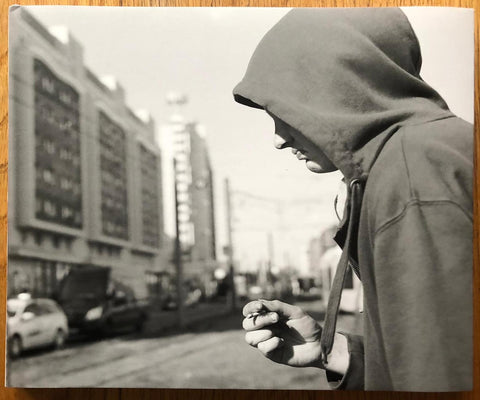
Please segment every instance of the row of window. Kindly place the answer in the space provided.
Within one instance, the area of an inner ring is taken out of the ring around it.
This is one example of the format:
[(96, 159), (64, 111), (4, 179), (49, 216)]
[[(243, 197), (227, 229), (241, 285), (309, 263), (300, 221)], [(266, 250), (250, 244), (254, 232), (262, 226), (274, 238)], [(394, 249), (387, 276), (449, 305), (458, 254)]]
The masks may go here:
[(80, 157), (74, 153), (74, 151), (68, 146), (66, 147), (61, 144), (57, 143), (51, 138), (42, 138), (37, 141), (36, 151), (39, 153), (43, 152), (49, 155), (49, 157), (53, 157), (65, 162), (70, 163), (75, 167), (78, 167), (80, 164)]
[(107, 152), (106, 149), (102, 149), (101, 156), (100, 154), (100, 159), (101, 169), (103, 169), (109, 171), (114, 171), (118, 168), (121, 168), (125, 161), (124, 158), (119, 155), (118, 155), (113, 152)]
[(36, 218), (50, 220), (56, 222), (62, 221), (69, 225), (73, 226), (78, 228), (82, 226), (82, 216), (81, 212), (72, 207), (58, 202), (51, 199), (45, 199), (38, 196), (36, 198)]
[(76, 90), (72, 88), (72, 87), (56, 77), (52, 71), (43, 63), (39, 60), (35, 58), (34, 63), (35, 90), (49, 96), (56, 101), (64, 105), (75, 109), (78, 108), (79, 96)]
[(107, 202), (111, 200), (124, 204), (126, 204), (127, 200), (126, 195), (125, 193), (116, 193), (108, 191), (108, 189), (104, 187), (102, 187), (101, 192), (102, 204), (103, 206), (107, 206)]
[(142, 189), (141, 193), (142, 197), (142, 218), (143, 222), (142, 239), (143, 243), (150, 246), (158, 246), (159, 237), (158, 226), (159, 217), (158, 212), (158, 202), (157, 181), (158, 177), (157, 160), (156, 156), (144, 146), (140, 143), (139, 150), (141, 157), (141, 173)]
[(102, 218), (102, 223), (103, 233), (108, 236), (111, 236), (124, 239), (128, 239), (128, 227), (127, 225), (115, 223), (110, 220), (106, 218)]
[(104, 203), (106, 207), (107, 208), (111, 210), (119, 210), (123, 209), (123, 202), (121, 201), (119, 201), (111, 197), (107, 197)]
[(100, 111), (99, 118), (99, 129), (102, 134), (104, 140), (106, 144), (112, 145), (116, 142), (121, 142), (125, 140), (125, 133), (121, 127), (116, 124), (104, 113)]
[(53, 128), (65, 134), (68, 134), (80, 131), (79, 120), (78, 114), (63, 108), (61, 104), (56, 104), (51, 101), (40, 94), (36, 94), (35, 99), (35, 108), (37, 117), (47, 123)]
[(106, 193), (112, 192), (112, 188), (116, 192), (126, 193), (126, 183), (125, 178), (117, 174), (113, 173), (113, 169), (101, 169), (101, 178), (102, 186), (106, 188)]
[(47, 185), (54, 186), (58, 189), (59, 187), (61, 190), (69, 192), (76, 196), (80, 195), (81, 191), (81, 186), (79, 182), (71, 178), (66, 176), (56, 175), (54, 171), (48, 168), (44, 169), (40, 168), (36, 168), (36, 179), (37, 183), (43, 183)]
[(120, 126), (119, 126), (103, 112), (99, 112), (100, 165), (102, 190), (101, 195), (102, 223), (102, 230), (105, 235), (124, 239), (128, 238), (127, 192), (126, 161), (126, 137), (125, 133)]
[(75, 100), (72, 92), (68, 92), (57, 86), (59, 83), (55, 78), (47, 76), (40, 76), (37, 82), (40, 89), (45, 93), (47, 93), (53, 97), (57, 98), (62, 103), (69, 106), (73, 106), (79, 100), (75, 101)]
[[(66, 226), (82, 227), (82, 201), (80, 145), (80, 105), (78, 92), (60, 79), (42, 62), (35, 60), (34, 65), (35, 87), (35, 128), (36, 150), (35, 150), (37, 218), (56, 222)], [(98, 138), (100, 158), (101, 208), (102, 232), (108, 236), (124, 239), (128, 238), (127, 153), (126, 132), (104, 112), (98, 111)], [(154, 242), (158, 239), (159, 210), (157, 165), (157, 155), (140, 144), (140, 152), (142, 184), (142, 214), (144, 241), (151, 240), (145, 236), (153, 235)]]

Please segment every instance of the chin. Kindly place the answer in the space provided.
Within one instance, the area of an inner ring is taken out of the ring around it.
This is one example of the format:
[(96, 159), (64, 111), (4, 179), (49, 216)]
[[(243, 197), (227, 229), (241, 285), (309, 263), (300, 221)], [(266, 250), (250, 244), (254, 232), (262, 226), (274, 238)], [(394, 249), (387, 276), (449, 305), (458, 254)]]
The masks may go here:
[(316, 173), (322, 173), (327, 172), (317, 163), (313, 161), (309, 160), (306, 161), (306, 166), (309, 171)]
[(311, 160), (307, 160), (306, 162), (306, 166), (311, 172), (318, 173), (327, 173), (332, 172), (337, 170), (337, 169), (333, 164), (329, 163), (326, 164), (322, 166), (322, 165), (316, 162)]

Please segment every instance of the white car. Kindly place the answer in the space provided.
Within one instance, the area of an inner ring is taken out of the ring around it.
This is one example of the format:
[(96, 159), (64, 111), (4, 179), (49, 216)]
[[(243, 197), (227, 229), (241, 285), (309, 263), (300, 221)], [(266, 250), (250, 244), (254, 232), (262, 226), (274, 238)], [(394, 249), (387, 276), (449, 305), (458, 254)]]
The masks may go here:
[(65, 314), (56, 302), (50, 299), (37, 298), (33, 299), (27, 294), (22, 294), (15, 298), (7, 299), (7, 312), (8, 316), (7, 325), (7, 335), (9, 355), (13, 358), (19, 357), (23, 350), (52, 345), (56, 348), (60, 348), (64, 346), (68, 333), (68, 326), (67, 319)]

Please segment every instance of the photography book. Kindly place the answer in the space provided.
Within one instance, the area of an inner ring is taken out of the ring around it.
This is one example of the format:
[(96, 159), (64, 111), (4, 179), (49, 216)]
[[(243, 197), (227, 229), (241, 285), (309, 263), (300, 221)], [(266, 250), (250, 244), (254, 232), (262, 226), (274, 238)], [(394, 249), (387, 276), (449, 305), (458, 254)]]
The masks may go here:
[(472, 391), (473, 350), (472, 295), (474, 20), (471, 8), (178, 8), (11, 6), (9, 14), (9, 140), (7, 354), (6, 385), (16, 387), (101, 387), (424, 391)]

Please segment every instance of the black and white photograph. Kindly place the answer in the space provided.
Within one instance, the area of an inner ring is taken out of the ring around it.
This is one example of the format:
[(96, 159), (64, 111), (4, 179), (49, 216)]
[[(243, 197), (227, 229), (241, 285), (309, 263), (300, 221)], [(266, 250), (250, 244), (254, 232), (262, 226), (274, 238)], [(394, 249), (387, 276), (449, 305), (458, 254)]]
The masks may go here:
[(473, 177), (474, 27), (473, 10), (447, 7), (351, 8), (158, 7), (10, 6), (9, 15), (8, 257), (6, 387), (212, 388), (217, 389), (339, 390), (434, 392), (472, 391), (473, 387)]

